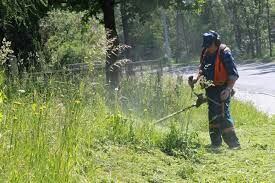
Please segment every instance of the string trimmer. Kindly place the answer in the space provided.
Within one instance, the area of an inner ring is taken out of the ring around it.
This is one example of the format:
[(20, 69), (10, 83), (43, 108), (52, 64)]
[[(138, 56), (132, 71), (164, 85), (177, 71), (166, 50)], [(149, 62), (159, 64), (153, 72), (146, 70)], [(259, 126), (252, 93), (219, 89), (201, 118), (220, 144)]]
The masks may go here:
[(202, 104), (207, 102), (207, 98), (202, 95), (204, 94), (197, 94), (193, 93), (196, 95), (197, 99), (195, 104), (192, 104), (192, 105), (182, 109), (169, 115), (162, 118), (156, 121), (155, 124), (159, 124), (164, 121), (172, 117), (188, 110), (195, 107), (197, 108), (201, 106)]
[[(207, 102), (207, 100), (208, 100), (219, 106), (221, 106), (222, 110), (222, 114), (221, 114), (224, 118), (224, 105), (222, 101), (222, 103), (218, 103), (218, 102), (210, 98), (203, 95), (204, 94), (199, 94), (195, 93), (194, 88), (194, 83), (193, 85), (191, 81), (193, 80), (193, 76), (191, 76), (187, 79), (190, 81), (188, 83), (191, 88), (192, 92), (197, 98), (196, 103), (189, 106), (171, 114), (164, 117), (156, 121), (155, 124), (158, 124), (174, 116), (186, 111), (195, 107), (197, 108), (199, 107), (203, 104)], [(235, 91), (233, 89), (231, 95), (232, 97), (235, 93)]]
[[(188, 79), (188, 83), (191, 88), (192, 92), (197, 98), (196, 103), (189, 106), (171, 114), (164, 117), (156, 121), (154, 124), (158, 124), (174, 116), (186, 111), (195, 107), (197, 108), (201, 106), (201, 105), (205, 103), (209, 100), (210, 101), (216, 105), (220, 106), (221, 108), (221, 116), (224, 117), (225, 117), (224, 101), (223, 101), (220, 103), (214, 100), (209, 97), (204, 96), (203, 94), (199, 94), (195, 93), (194, 88), (194, 83), (189, 81), (193, 81), (193, 76), (190, 76)], [(235, 93), (235, 91), (233, 88), (231, 92), (231, 97), (233, 97)]]

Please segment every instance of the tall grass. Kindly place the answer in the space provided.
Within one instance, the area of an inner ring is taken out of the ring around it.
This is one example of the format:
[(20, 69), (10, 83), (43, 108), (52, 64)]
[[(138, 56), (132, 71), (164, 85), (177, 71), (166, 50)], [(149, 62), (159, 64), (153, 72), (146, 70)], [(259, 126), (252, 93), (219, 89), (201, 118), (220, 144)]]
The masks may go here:
[[(134, 78), (123, 81), (120, 90), (108, 91), (100, 79), (93, 81), (89, 78), (78, 80), (63, 79), (59, 77), (43, 82), (43, 80), (30, 80), (12, 85), (3, 85), (1, 96), (0, 153), (0, 182), (82, 182), (94, 180), (95, 174), (94, 152), (108, 145), (128, 145), (133, 147), (150, 148), (158, 148), (170, 155), (182, 156), (186, 158), (196, 158), (196, 149), (200, 148), (195, 134), (190, 135), (185, 129), (187, 121), (182, 116), (176, 117), (169, 122), (171, 129), (167, 128), (154, 126), (153, 121), (186, 105), (190, 102), (188, 89), (182, 84), (168, 77), (158, 82), (156, 77), (148, 75), (141, 79)], [(179, 126), (172, 122), (181, 121)]]
[[(201, 147), (202, 142), (198, 136), (198, 131), (207, 133), (208, 129), (206, 106), (183, 113), (170, 119), (159, 125), (153, 125), (156, 120), (168, 114), (179, 110), (193, 103), (195, 99), (192, 97), (190, 89), (184, 85), (181, 81), (169, 76), (163, 76), (161, 80), (155, 75), (146, 75), (123, 80), (119, 89), (112, 90), (107, 87), (101, 77), (96, 77), (71, 78), (63, 75), (45, 81), (40, 79), (35, 80), (30, 78), (24, 81), (11, 84), (2, 83), (2, 89), (0, 96), (0, 182), (94, 182), (99, 175), (97, 174), (98, 162), (97, 152), (106, 152), (109, 147), (120, 146), (141, 150), (158, 149), (170, 156), (174, 156), (190, 160), (194, 162), (200, 161), (204, 151)], [(265, 114), (260, 114), (251, 106), (237, 102), (233, 102), (233, 115), (238, 128), (243, 125), (261, 126), (270, 120)], [(184, 178), (185, 172), (180, 173)]]

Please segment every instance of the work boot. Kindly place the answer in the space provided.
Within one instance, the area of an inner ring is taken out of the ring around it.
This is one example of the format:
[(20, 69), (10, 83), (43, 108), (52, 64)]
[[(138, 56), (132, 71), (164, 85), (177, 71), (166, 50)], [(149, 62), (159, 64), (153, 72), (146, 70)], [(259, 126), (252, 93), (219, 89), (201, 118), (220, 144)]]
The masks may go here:
[(205, 148), (215, 150), (219, 149), (221, 146), (221, 145), (218, 146), (213, 144), (209, 144), (205, 146)]
[(229, 147), (229, 149), (234, 150), (240, 150), (241, 148), (241, 146), (239, 145), (234, 147)]
[(241, 148), (238, 137), (236, 135), (235, 130), (230, 130), (232, 131), (224, 132), (222, 135), (224, 142), (228, 145), (230, 149), (235, 150), (237, 150)]
[(209, 131), (209, 133), (211, 141), (211, 146), (214, 147), (220, 147), (222, 144), (221, 130), (218, 128), (210, 128)]

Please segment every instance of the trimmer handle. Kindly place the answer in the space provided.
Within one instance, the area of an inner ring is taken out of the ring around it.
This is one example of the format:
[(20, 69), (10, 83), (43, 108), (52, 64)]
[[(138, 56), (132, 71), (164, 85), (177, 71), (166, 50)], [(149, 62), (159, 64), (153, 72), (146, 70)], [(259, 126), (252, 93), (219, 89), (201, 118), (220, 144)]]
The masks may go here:
[(194, 78), (193, 76), (189, 76), (188, 78), (188, 82), (189, 86), (193, 89), (194, 87), (193, 77)]

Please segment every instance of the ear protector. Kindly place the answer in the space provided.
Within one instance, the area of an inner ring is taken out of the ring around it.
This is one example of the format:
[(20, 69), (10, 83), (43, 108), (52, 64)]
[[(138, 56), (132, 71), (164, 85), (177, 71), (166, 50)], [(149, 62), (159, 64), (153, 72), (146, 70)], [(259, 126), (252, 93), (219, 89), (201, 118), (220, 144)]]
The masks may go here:
[(221, 43), (220, 36), (216, 31), (210, 30), (209, 32), (213, 34), (215, 37), (215, 43), (218, 47)]

